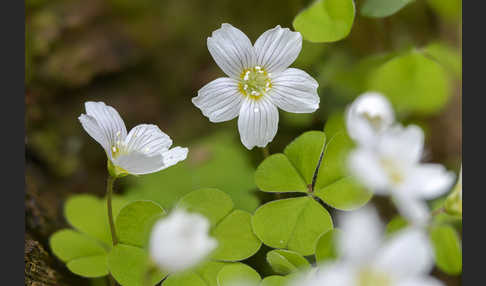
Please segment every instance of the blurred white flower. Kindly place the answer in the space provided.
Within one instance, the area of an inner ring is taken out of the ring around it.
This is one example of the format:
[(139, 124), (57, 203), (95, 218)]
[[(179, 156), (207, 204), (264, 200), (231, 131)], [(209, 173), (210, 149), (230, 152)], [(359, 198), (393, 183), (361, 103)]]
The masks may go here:
[(302, 37), (300, 33), (278, 26), (263, 33), (253, 45), (246, 35), (238, 29), (229, 24), (222, 24), (221, 28), (213, 32), (207, 40), (208, 49), (217, 64), (228, 77), (219, 78), (207, 84), (198, 91), (198, 96), (191, 100), (211, 122), (220, 122), (227, 121), (239, 116), (238, 125), (241, 140), (246, 149), (251, 149), (255, 146), (264, 147), (272, 141), (277, 132), (279, 116), (277, 107), (289, 112), (298, 113), (312, 113), (319, 107), (319, 97), (317, 93), (318, 83), (308, 74), (300, 69), (288, 68), (295, 60), (300, 52), (302, 45)]
[(103, 147), (107, 155), (110, 168), (110, 172), (114, 172), (116, 176), (129, 174), (138, 175), (151, 173), (159, 171), (169, 167), (186, 158), (188, 152), (187, 148), (176, 147), (171, 149), (172, 141), (169, 136), (161, 131), (156, 125), (146, 124), (140, 124), (133, 128), (128, 134), (124, 122), (116, 110), (102, 102), (85, 102), (86, 114), (82, 114), (78, 118), (86, 132)]
[(349, 136), (360, 144), (371, 146), (376, 142), (378, 136), (391, 127), (395, 119), (394, 111), (389, 101), (382, 94), (375, 92), (366, 92), (359, 96), (346, 110), (346, 125)]
[(372, 147), (361, 145), (349, 154), (348, 163), (350, 172), (367, 187), (375, 193), (383, 195), (392, 195), (400, 212), (406, 217), (416, 223), (424, 223), (430, 216), (424, 200), (435, 198), (447, 192), (454, 180), (455, 176), (452, 172), (447, 171), (441, 164), (420, 163), (424, 146), (424, 134), (419, 127), (412, 125), (405, 128), (397, 125), (387, 130), (377, 138), (376, 144)]
[(366, 207), (360, 210), (346, 214), (340, 218), (342, 231), (339, 235), (337, 243), (340, 254), (340, 259), (333, 262), (329, 262), (319, 266), (317, 271), (312, 276), (308, 276), (301, 280), (294, 281), (294, 286), (320, 286), (324, 285), (341, 286), (437, 286), (443, 284), (427, 274), (432, 270), (434, 260), (433, 251), (425, 231), (418, 228), (409, 228), (402, 230), (385, 240), (383, 236), (383, 227), (374, 209)]
[(167, 217), (159, 220), (153, 227), (149, 243), (149, 250), (152, 260), (162, 269), (171, 272), (181, 271), (196, 265), (204, 259), (217, 245), (217, 241), (209, 236), (210, 222), (204, 217), (195, 213), (189, 213), (178, 208)]

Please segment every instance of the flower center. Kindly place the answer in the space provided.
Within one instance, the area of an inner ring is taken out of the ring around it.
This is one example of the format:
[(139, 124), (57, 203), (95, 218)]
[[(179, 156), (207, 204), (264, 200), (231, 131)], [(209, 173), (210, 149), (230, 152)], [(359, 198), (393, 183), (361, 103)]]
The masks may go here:
[(359, 272), (358, 277), (357, 276), (358, 281), (357, 285), (362, 286), (388, 286), (392, 285), (392, 282), (389, 276), (385, 273), (380, 271), (376, 271), (375, 269), (371, 269), (367, 268), (369, 269), (364, 269)]
[(255, 99), (259, 98), (270, 90), (272, 86), (269, 75), (263, 68), (259, 66), (255, 66), (254, 68), (247, 69), (243, 71), (240, 77), (239, 89), (241, 93), (245, 95), (245, 96), (249, 96)]
[(115, 135), (116, 137), (115, 144), (111, 146), (111, 154), (113, 158), (117, 158), (118, 156), (124, 152), (124, 145), (121, 139), (121, 132), (119, 131), (117, 131)]
[(375, 131), (381, 131), (383, 128), (384, 121), (382, 117), (379, 115), (374, 115), (369, 113), (369, 112), (366, 111), (361, 113), (361, 116), (367, 120)]
[(403, 182), (404, 178), (400, 168), (397, 165), (395, 161), (387, 158), (382, 158), (380, 161), (381, 165), (387, 174), (393, 184), (399, 184)]

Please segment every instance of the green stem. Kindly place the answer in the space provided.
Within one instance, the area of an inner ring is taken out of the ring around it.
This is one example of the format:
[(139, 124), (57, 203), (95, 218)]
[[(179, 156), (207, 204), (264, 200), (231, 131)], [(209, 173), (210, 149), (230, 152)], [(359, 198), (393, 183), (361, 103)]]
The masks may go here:
[(112, 197), (114, 181), (116, 180), (116, 177), (109, 175), (107, 181), (107, 205), (109, 224), (112, 238), (113, 246), (117, 245), (118, 243), (118, 239), (113, 218), (112, 203)]
[(264, 159), (268, 157), (270, 154), (268, 147), (267, 145), (266, 147), (262, 148), (262, 152)]

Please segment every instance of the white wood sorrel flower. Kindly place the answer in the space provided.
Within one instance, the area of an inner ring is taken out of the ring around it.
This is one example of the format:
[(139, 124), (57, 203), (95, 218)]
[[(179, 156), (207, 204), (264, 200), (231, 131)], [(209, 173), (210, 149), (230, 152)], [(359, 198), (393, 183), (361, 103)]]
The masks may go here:
[(430, 216), (424, 200), (435, 198), (447, 192), (454, 180), (455, 176), (452, 172), (447, 171), (441, 164), (421, 163), (424, 146), (424, 133), (418, 126), (412, 125), (405, 127), (396, 124), (378, 137), (375, 145), (371, 147), (362, 145), (350, 153), (348, 160), (350, 172), (374, 193), (384, 195), (392, 195), (400, 212), (410, 220), (418, 224), (425, 223)]
[(176, 147), (169, 149), (172, 144), (170, 137), (159, 129), (156, 125), (148, 124), (140, 124), (133, 128), (128, 134), (124, 122), (116, 110), (102, 102), (85, 102), (86, 114), (82, 114), (78, 118), (86, 132), (102, 146), (107, 154), (110, 174), (116, 177), (129, 174), (138, 175), (151, 173), (159, 171), (171, 166), (186, 158), (188, 152), (187, 148)]
[(375, 92), (366, 92), (359, 96), (346, 110), (346, 125), (349, 136), (359, 144), (371, 146), (376, 142), (378, 136), (391, 127), (395, 120), (395, 117), (393, 109), (389, 101), (382, 94)]
[(429, 275), (434, 263), (434, 254), (427, 235), (423, 229), (411, 227), (399, 231), (386, 240), (384, 236), (383, 227), (374, 208), (366, 207), (357, 211), (346, 214), (340, 217), (339, 223), (342, 231), (338, 233), (337, 246), (340, 256), (338, 260), (319, 265), (316, 272), (305, 276), (295, 281), (293, 285), (297, 286), (319, 286), (323, 285), (342, 286), (439, 286), (443, 284)]
[(319, 107), (319, 97), (317, 93), (318, 83), (308, 74), (300, 69), (288, 68), (295, 60), (299, 54), (302, 46), (302, 37), (300, 33), (278, 26), (263, 33), (253, 45), (245, 34), (238, 29), (229, 24), (222, 24), (221, 28), (213, 32), (207, 40), (208, 49), (217, 64), (228, 77), (219, 78), (207, 84), (198, 91), (198, 96), (191, 100), (211, 122), (221, 122), (231, 120), (238, 116), (238, 127), (242, 143), (247, 149), (251, 149), (255, 146), (264, 147), (272, 141), (277, 132), (279, 116), (277, 107), (289, 112), (298, 113), (312, 113)]
[(149, 243), (149, 250), (152, 260), (162, 269), (171, 272), (181, 271), (196, 265), (204, 259), (217, 245), (217, 241), (208, 235), (210, 226), (209, 221), (201, 215), (194, 213), (189, 213), (181, 209), (175, 209), (168, 217), (160, 219), (153, 227)]

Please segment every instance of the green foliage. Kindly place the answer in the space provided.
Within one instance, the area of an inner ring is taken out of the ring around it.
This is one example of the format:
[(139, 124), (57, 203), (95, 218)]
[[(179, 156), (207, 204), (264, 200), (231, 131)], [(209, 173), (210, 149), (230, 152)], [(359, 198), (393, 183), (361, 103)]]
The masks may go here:
[(462, 57), (459, 49), (442, 42), (435, 42), (428, 45), (424, 48), (424, 52), (431, 57), (436, 60), (450, 73), (457, 79), (462, 79)]
[(413, 51), (397, 57), (396, 57), (382, 65), (370, 76), (368, 86), (369, 90), (373, 90), (381, 92), (389, 98), (397, 112), (405, 113), (432, 114), (441, 110), (447, 102), (451, 94), (449, 84), (446, 73), (443, 67), (435, 61), (426, 57), (425, 55), (417, 51)]
[[(141, 248), (123, 244), (117, 244), (112, 250), (108, 256), (108, 260), (107, 261), (110, 272), (117, 282), (123, 286), (146, 286), (143, 281), (150, 280), (150, 285), (154, 285), (161, 281), (167, 274), (159, 271), (151, 272), (149, 270), (151, 266), (147, 251), (146, 251)], [(146, 278), (147, 272), (150, 273), (150, 278)]]
[(392, 15), (410, 3), (415, 0), (366, 0), (362, 6), (360, 11), (363, 16), (379, 18), (386, 17)]
[[(285, 149), (283, 154), (274, 154), (263, 161), (257, 169), (255, 176), (256, 185), (262, 190), (269, 192), (308, 192), (318, 197), (328, 204), (337, 209), (350, 210), (362, 206), (371, 198), (371, 193), (365, 190), (347, 175), (346, 164), (346, 155), (354, 145), (344, 130), (337, 130), (341, 125), (336, 122), (337, 126), (331, 126), (333, 137), (327, 140), (324, 132), (316, 131), (306, 132), (290, 143)], [(310, 190), (319, 160), (323, 151), (322, 161), (317, 175), (314, 190)]]
[(266, 257), (267, 261), (275, 272), (279, 274), (286, 275), (299, 270), (310, 268), (310, 264), (303, 256), (296, 252), (282, 249), (276, 249), (268, 252)]
[(391, 235), (403, 229), (408, 226), (408, 224), (407, 220), (402, 217), (397, 215), (390, 220), (386, 226), (386, 227), (385, 231), (386, 235)]
[(254, 232), (262, 242), (271, 247), (276, 248), (284, 248), (298, 252), (302, 255), (309, 255), (314, 253), (314, 246), (319, 236), (323, 233), (333, 228), (333, 224), (329, 213), (317, 202), (312, 197), (302, 197), (278, 200), (267, 203), (257, 209), (252, 218), (252, 224)]
[(235, 207), (247, 211), (253, 211), (258, 205), (258, 199), (250, 192), (256, 188), (253, 177), (254, 169), (248, 159), (246, 151), (241, 145), (238, 139), (234, 138), (233, 132), (221, 132), (207, 137), (188, 146), (190, 151), (186, 160), (161, 172), (139, 177), (132, 181), (127, 193), (130, 199), (152, 200), (160, 204), (165, 209), (170, 211), (180, 198), (193, 190), (209, 186), (224, 190), (228, 193), (235, 203)]
[(217, 280), (217, 276), (220, 270), (225, 266), (231, 264), (231, 263), (211, 261), (207, 261), (194, 269), (187, 270), (183, 272), (170, 275), (162, 284), (164, 286), (218, 286)]
[(266, 277), (265, 277), (260, 284), (260, 286), (282, 286), (287, 285), (288, 281), (289, 280), (285, 277), (283, 276), (274, 275)]
[(462, 0), (427, 0), (427, 2), (432, 9), (444, 20), (448, 22), (459, 22), (462, 18)]
[(301, 33), (306, 40), (313, 42), (333, 42), (338, 41), (346, 37), (350, 32), (354, 21), (355, 13), (355, 5), (353, 0), (317, 0), (306, 9), (299, 13), (295, 18), (293, 22), (294, 29)]
[(213, 253), (211, 257), (216, 260), (227, 261), (237, 261), (245, 259), (257, 252), (262, 244), (254, 234), (251, 227), (251, 214), (245, 211), (233, 209), (233, 203), (230, 197), (225, 193), (219, 190), (207, 188), (194, 191), (181, 198), (177, 206), (192, 211), (199, 213), (207, 217), (211, 223), (211, 235), (215, 237), (218, 241), (218, 247)]
[(121, 210), (116, 220), (116, 227), (119, 240), (122, 243), (134, 246), (143, 247), (146, 245), (152, 226), (156, 219), (165, 216), (165, 211), (160, 206), (153, 202), (149, 201), (137, 201), (127, 205), (123, 208)]
[(444, 225), (442, 226), (436, 226), (431, 228), (430, 235), (431, 240), (435, 251), (436, 263), (439, 269), (448, 274), (452, 275), (456, 275), (462, 273), (462, 249), (460, 240), (454, 228)]
[(322, 262), (335, 259), (338, 256), (336, 242), (337, 244), (338, 235), (340, 235), (340, 229), (332, 229), (325, 233), (320, 236), (318, 240), (316, 245), (315, 256), (317, 262)]
[(223, 267), (219, 272), (217, 276), (217, 280), (218, 286), (229, 286), (240, 285), (240, 283), (244, 285), (248, 284), (249, 285), (258, 285), (261, 280), (260, 275), (252, 268), (246, 265), (241, 263), (235, 264), (230, 264)]

